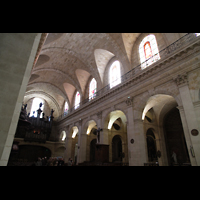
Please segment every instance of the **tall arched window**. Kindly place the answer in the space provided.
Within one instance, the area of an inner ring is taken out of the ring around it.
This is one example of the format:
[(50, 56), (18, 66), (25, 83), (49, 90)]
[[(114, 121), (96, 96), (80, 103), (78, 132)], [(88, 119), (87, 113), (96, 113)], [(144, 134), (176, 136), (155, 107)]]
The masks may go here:
[(143, 69), (152, 64), (160, 59), (160, 57), (156, 40), (155, 36), (151, 34), (151, 35), (146, 36), (142, 41), (139, 46), (139, 51), (141, 64), (141, 68)]
[[(44, 108), (44, 101), (42, 99), (38, 98), (34, 98), (32, 104), (30, 115), (31, 116), (35, 115), (33, 116), (36, 117), (37, 117), (37, 111), (39, 108), (39, 104), (42, 103), (43, 104), (41, 108), (42, 111)], [(40, 118), (42, 117), (42, 113), (41, 111)], [(35, 112), (33, 115), (33, 111), (35, 111)]]
[(75, 109), (77, 109), (80, 105), (80, 93), (77, 91), (75, 98)]
[(94, 99), (96, 97), (97, 83), (95, 79), (93, 78), (90, 83), (89, 88), (89, 100)]
[(64, 112), (64, 116), (68, 114), (68, 112), (69, 106), (67, 100), (65, 103)]
[(111, 64), (109, 75), (110, 73), (110, 88), (111, 88), (121, 83), (121, 74), (120, 63), (119, 61), (114, 61), (116, 62), (113, 62), (112, 66)]

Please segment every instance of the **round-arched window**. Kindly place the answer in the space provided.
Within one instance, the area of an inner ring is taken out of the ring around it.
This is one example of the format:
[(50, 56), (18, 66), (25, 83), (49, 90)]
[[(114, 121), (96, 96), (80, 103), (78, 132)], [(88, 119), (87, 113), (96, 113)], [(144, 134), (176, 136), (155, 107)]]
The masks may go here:
[(80, 93), (77, 91), (75, 98), (75, 109), (77, 109), (80, 105)]
[(113, 62), (110, 68), (110, 73), (109, 71), (110, 77), (109, 81), (110, 83), (110, 88), (111, 88), (121, 83), (121, 73), (120, 62), (118, 61), (114, 61), (116, 62)]
[(93, 78), (90, 83), (89, 90), (89, 100), (94, 99), (96, 97), (97, 83), (95, 79), (96, 78)]
[[(39, 108), (39, 104), (42, 103), (42, 105), (41, 110), (45, 109), (44, 108), (44, 100), (43, 100), (39, 98), (34, 98), (32, 104), (30, 115), (31, 116), (37, 117), (37, 111)], [(40, 117), (41, 119), (42, 117), (42, 112), (41, 112)], [(35, 112), (33, 115), (34, 110)]]
[(156, 40), (155, 36), (151, 34), (151, 35), (146, 36), (142, 41), (139, 46), (139, 52), (141, 64), (141, 68), (144, 69), (148, 66), (149, 66), (160, 59), (160, 57)]

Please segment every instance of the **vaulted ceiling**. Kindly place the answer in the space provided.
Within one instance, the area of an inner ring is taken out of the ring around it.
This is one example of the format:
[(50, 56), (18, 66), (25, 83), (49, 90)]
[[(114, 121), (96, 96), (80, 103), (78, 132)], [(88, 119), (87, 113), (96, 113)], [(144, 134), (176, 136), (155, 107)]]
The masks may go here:
[(104, 72), (109, 61), (114, 57), (120, 60), (124, 68), (124, 73), (128, 72), (131, 68), (131, 55), (133, 46), (135, 42), (140, 35), (139, 33), (49, 33), (46, 38), (37, 57), (37, 61), (34, 65), (32, 70), (30, 79), (26, 90), (25, 99), (26, 102), (35, 96), (45, 99), (48, 103), (50, 108), (55, 108), (54, 116), (56, 117), (62, 114), (65, 101), (68, 101), (70, 107), (74, 107), (73, 101), (74, 95), (77, 90), (81, 93), (82, 99), (86, 98), (87, 90), (89, 82), (92, 78), (96, 78), (98, 90), (104, 86)]

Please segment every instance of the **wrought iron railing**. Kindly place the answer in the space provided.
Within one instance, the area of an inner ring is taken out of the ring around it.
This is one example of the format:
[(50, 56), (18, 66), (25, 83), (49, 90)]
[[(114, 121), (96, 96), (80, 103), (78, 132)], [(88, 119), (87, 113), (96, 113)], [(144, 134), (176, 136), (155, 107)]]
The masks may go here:
[[(157, 61), (151, 64), (152, 65), (151, 67), (155, 66), (164, 60), (168, 58), (174, 54), (177, 51), (181, 49), (190, 45), (198, 40), (200, 40), (200, 35), (199, 37), (194, 33), (188, 33), (182, 37), (159, 52), (160, 56), (160, 59)], [(120, 77), (121, 81), (122, 82), (114, 87), (110, 88), (110, 84), (107, 85), (101, 89), (96, 92), (96, 96), (93, 98), (96, 99), (103, 96), (109, 92), (110, 90), (114, 90), (119, 86), (123, 85), (126, 82), (130, 80), (134, 77), (136, 77), (144, 71), (148, 69), (149, 67), (142, 69), (140, 66), (144, 64), (142, 63), (135, 67), (131, 70)], [(58, 117), (57, 120), (58, 121), (80, 109), (83, 105), (88, 104), (89, 104), (94, 100), (89, 97), (80, 102), (80, 103), (79, 107), (75, 109), (75, 106), (70, 109), (69, 110)], [(153, 56), (147, 60), (144, 62), (148, 62)]]

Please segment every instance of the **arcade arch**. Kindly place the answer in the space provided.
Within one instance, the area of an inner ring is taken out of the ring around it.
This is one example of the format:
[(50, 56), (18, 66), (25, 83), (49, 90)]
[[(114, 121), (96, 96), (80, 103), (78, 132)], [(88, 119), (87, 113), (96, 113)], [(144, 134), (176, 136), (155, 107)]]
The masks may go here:
[(84, 134), (85, 132), (87, 136), (86, 143), (86, 161), (90, 161), (91, 162), (95, 160), (95, 147), (97, 140), (96, 142), (96, 137), (95, 132), (97, 129), (97, 123), (93, 120), (91, 120), (87, 122), (84, 129)]
[[(177, 109), (178, 104), (174, 97), (170, 95), (162, 94), (157, 94), (150, 97), (147, 101), (142, 114), (144, 133), (146, 137), (146, 154), (149, 162), (154, 162), (158, 161), (159, 165), (174, 165), (176, 164), (172, 157), (173, 152), (175, 152), (179, 164), (188, 163), (190, 162), (188, 151), (187, 147), (189, 142), (184, 135), (188, 133), (184, 133), (180, 115), (178, 108)], [(161, 153), (161, 157), (158, 153), (159, 150)], [(176, 130), (175, 127), (180, 127)]]
[(71, 142), (71, 157), (75, 164), (77, 162), (78, 146), (78, 134), (79, 130), (77, 126), (73, 126), (70, 131), (69, 137), (73, 138), (72, 139)]
[(64, 142), (66, 138), (66, 132), (64, 131), (62, 131), (59, 138), (59, 141)]
[(127, 118), (124, 112), (120, 110), (116, 110), (110, 112), (105, 119), (104, 124), (103, 135), (105, 143), (109, 144), (109, 162), (117, 162), (128, 163), (128, 153), (127, 134), (127, 126), (126, 121), (127, 123)]

